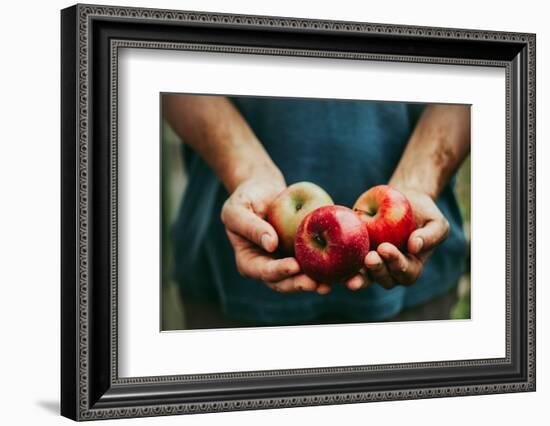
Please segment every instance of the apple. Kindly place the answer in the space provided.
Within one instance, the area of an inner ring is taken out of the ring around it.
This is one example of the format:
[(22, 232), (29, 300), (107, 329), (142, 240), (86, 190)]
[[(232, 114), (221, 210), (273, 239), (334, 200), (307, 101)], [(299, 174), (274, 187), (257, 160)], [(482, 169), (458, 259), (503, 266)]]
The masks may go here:
[(310, 182), (298, 182), (289, 186), (277, 196), (270, 205), (267, 214), (267, 219), (276, 231), (279, 238), (279, 250), (282, 254), (291, 255), (294, 253), (294, 241), (297, 229), (306, 215), (319, 207), (334, 204), (330, 196), (319, 186)]
[(355, 274), (363, 267), (365, 257), (369, 250), (369, 235), (367, 225), (353, 210), (343, 206), (336, 205), (319, 207), (305, 217), (298, 229), (295, 241), (295, 256), (303, 272), (317, 282), (329, 284), (343, 282)]
[(412, 207), (406, 196), (396, 189), (388, 185), (378, 185), (363, 193), (357, 200), (353, 208), (358, 215), (365, 221), (368, 227), (371, 247), (374, 251), (382, 242), (387, 242), (392, 244), (401, 250), (406, 249), (409, 236), (416, 228)]

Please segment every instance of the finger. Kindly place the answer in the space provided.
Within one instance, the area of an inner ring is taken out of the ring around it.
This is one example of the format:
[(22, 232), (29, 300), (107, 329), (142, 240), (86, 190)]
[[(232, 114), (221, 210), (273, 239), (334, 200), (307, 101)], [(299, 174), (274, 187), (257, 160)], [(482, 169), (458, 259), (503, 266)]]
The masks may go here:
[(311, 292), (316, 290), (318, 288), (318, 284), (312, 279), (306, 275), (305, 274), (301, 274), (295, 277), (295, 286), (303, 291), (307, 291)]
[(237, 259), (237, 263), (242, 274), (248, 277), (257, 279), (263, 282), (276, 282), (284, 280), (298, 273), (300, 269), (296, 259), (292, 258), (277, 259), (273, 259), (267, 256), (258, 255), (247, 259)]
[(362, 270), (362, 271), (354, 276), (345, 282), (347, 288), (352, 291), (356, 291), (362, 288), (366, 287), (371, 283), (366, 271)]
[(284, 293), (293, 293), (298, 292), (298, 290), (294, 285), (291, 279), (287, 279), (289, 280), (284, 280), (276, 284), (268, 283), (265, 284), (271, 289), (277, 292)]
[(274, 259), (269, 255), (264, 254), (261, 250), (245, 239), (231, 231), (227, 230), (227, 234), (234, 248), (237, 268), (240, 274), (246, 277), (257, 279), (266, 282), (275, 282), (283, 280), (298, 273), (300, 269), (299, 265), (295, 258), (290, 257), (279, 259)]
[(445, 240), (449, 233), (449, 222), (443, 217), (431, 220), (422, 227), (414, 231), (409, 237), (407, 247), (409, 253), (417, 254), (423, 251), (430, 250)]
[(281, 292), (288, 293), (292, 293), (302, 291), (315, 291), (318, 285), (312, 279), (308, 277), (304, 274), (299, 274), (277, 282), (266, 283), (267, 286), (276, 291)]
[(410, 285), (417, 281), (422, 271), (423, 267), (422, 262), (413, 255), (406, 256), (390, 243), (384, 243), (379, 246), (377, 250), (384, 261), (390, 274), (397, 283), (404, 285)]
[(364, 286), (365, 281), (362, 275), (361, 274), (357, 274), (345, 282), (345, 285), (349, 290), (354, 291), (358, 290)]
[(259, 273), (258, 279), (264, 282), (277, 282), (288, 278), (296, 274), (301, 270), (295, 258), (290, 257), (281, 259), (270, 259), (266, 261), (257, 256), (251, 263), (251, 268), (256, 268)]
[(327, 284), (322, 283), (318, 285), (316, 291), (319, 295), (325, 295), (331, 292), (331, 286)]
[(366, 269), (373, 281), (379, 284), (386, 289), (390, 289), (394, 287), (395, 283), (388, 270), (384, 262), (380, 256), (376, 251), (372, 251), (367, 254), (365, 259), (365, 263)]
[(253, 242), (270, 253), (276, 250), (278, 243), (278, 237), (276, 232), (268, 222), (262, 219), (249, 209), (241, 205), (230, 202), (226, 202), (222, 210), (221, 219), (227, 229)]

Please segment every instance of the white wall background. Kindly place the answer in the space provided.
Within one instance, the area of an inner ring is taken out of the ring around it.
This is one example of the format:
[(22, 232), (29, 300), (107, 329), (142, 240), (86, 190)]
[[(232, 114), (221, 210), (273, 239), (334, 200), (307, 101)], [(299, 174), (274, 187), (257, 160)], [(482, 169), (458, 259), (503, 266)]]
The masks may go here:
[[(60, 221), (59, 106), (59, 10), (73, 3), (54, 0), (47, 2), (30, 1), (5, 3), (2, 8), (0, 82), (0, 292), (0, 395), (2, 424), (68, 424), (68, 420), (58, 416), (59, 392), (59, 247)], [(547, 405), (550, 400), (550, 328), (549, 271), (544, 265), (550, 254), (546, 243), (550, 230), (545, 220), (550, 216), (550, 204), (544, 192), (550, 184), (550, 170), (545, 163), (550, 158), (548, 117), (550, 110), (547, 79), (550, 74), (550, 34), (543, 2), (534, 0), (514, 1), (494, 1), (462, 0), (457, 2), (423, 1), (361, 2), (350, 0), (331, 2), (284, 0), (260, 2), (248, 0), (212, 0), (106, 1), (102, 4), (111, 4), (182, 9), (436, 26), (533, 32), (537, 33), (538, 185), (538, 254), (537, 323), (538, 389), (536, 393), (348, 405), (147, 419), (119, 420), (120, 424), (170, 424), (207, 425), (223, 423), (244, 425), (316, 422), (320, 424), (351, 423), (427, 425), (472, 425), (484, 420), (493, 424), (514, 425), (533, 419), (535, 424), (543, 424), (548, 415)]]

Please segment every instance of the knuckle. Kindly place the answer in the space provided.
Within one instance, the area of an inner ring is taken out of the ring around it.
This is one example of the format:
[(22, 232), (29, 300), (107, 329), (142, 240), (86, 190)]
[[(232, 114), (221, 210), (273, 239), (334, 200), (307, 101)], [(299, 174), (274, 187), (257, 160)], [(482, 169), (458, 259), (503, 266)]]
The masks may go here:
[(260, 271), (259, 277), (261, 281), (266, 282), (273, 281), (271, 280), (270, 279), (270, 275), (271, 275), (268, 267), (262, 267), (262, 268)]
[(248, 272), (239, 259), (236, 260), (236, 265), (238, 273), (243, 277), (246, 278), (250, 278), (250, 276)]
[(450, 225), (449, 221), (445, 218), (442, 219), (443, 233), (443, 238), (445, 238), (449, 235), (450, 229)]
[(237, 264), (237, 269), (238, 273), (243, 277), (246, 277), (245, 273), (242, 268), (241, 268), (239, 264)]
[(229, 206), (229, 199), (225, 201), (222, 207), (220, 214), (220, 218), (223, 224), (226, 225), (227, 225), (227, 218)]
[(263, 269), (263, 272), (267, 280), (272, 281), (274, 281), (284, 279), (284, 277), (281, 277), (279, 266), (276, 262), (272, 261), (266, 263)]

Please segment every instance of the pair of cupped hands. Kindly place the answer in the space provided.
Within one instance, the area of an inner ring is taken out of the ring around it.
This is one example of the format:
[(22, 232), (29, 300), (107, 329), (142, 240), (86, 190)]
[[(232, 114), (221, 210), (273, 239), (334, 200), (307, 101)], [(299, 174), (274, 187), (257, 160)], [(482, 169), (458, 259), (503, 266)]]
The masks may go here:
[[(276, 258), (273, 254), (278, 246), (278, 237), (276, 231), (265, 219), (268, 208), (273, 200), (287, 187), (284, 181), (266, 177), (248, 179), (239, 184), (223, 205), (221, 216), (228, 237), (234, 249), (237, 269), (242, 276), (261, 281), (273, 290), (286, 293), (301, 292), (316, 292), (323, 295), (331, 291), (331, 283), (316, 282), (301, 272), (300, 266), (294, 257)], [(401, 251), (390, 243), (383, 243), (368, 253), (364, 260), (364, 266), (358, 274), (348, 279), (344, 284), (349, 290), (356, 291), (376, 282), (386, 289), (390, 289), (397, 285), (411, 286), (418, 280), (425, 264), (435, 247), (447, 237), (449, 230), (449, 224), (429, 195), (413, 189), (399, 187), (398, 189), (407, 197), (412, 207), (417, 227), (408, 239), (406, 252)]]

